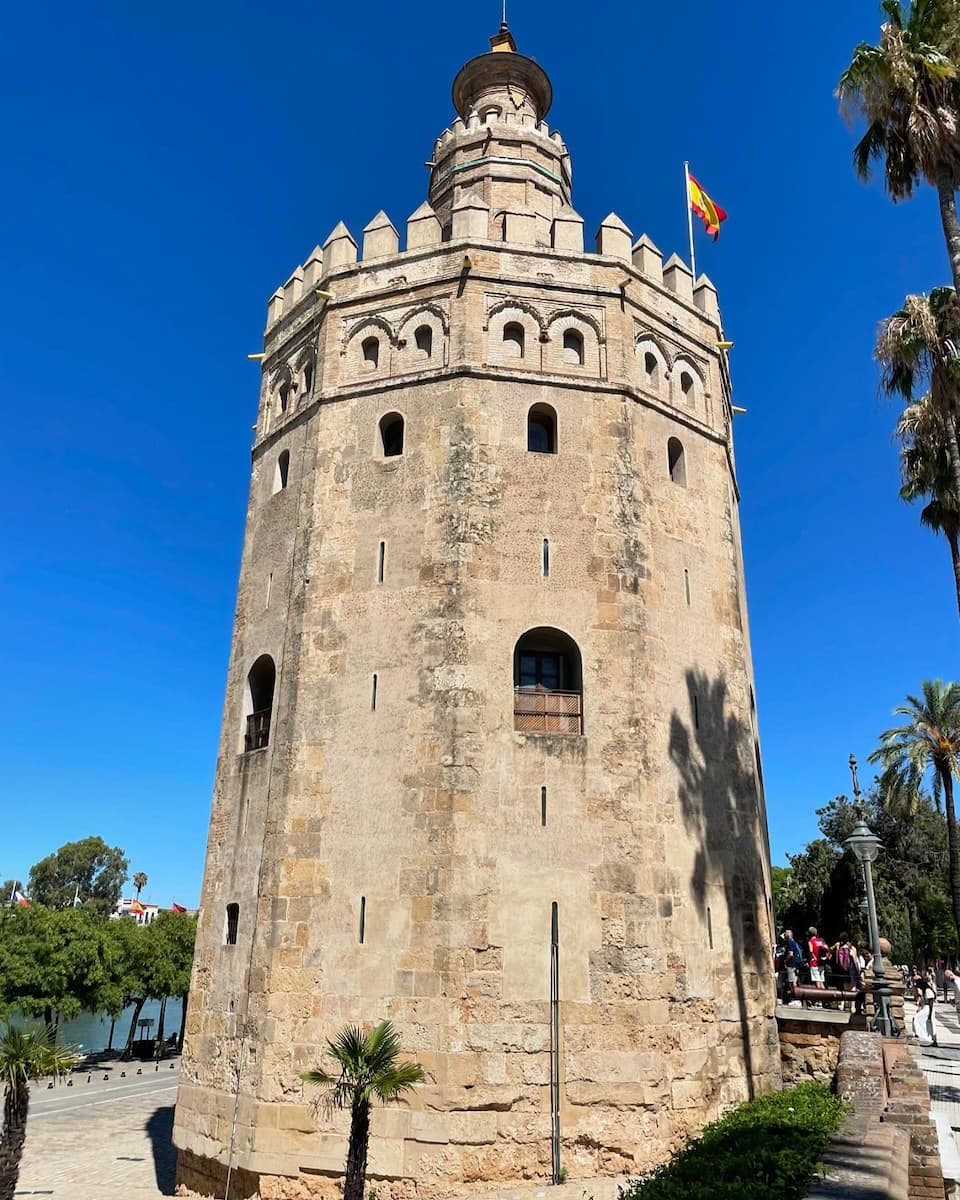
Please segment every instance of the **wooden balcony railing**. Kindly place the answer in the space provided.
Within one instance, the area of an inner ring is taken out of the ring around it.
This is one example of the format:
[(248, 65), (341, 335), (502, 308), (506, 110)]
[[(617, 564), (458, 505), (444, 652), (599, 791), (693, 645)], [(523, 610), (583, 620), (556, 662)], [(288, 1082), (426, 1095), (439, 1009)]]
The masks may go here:
[(541, 689), (525, 689), (517, 687), (515, 691), (514, 716), (514, 730), (526, 733), (582, 734), (582, 694), (577, 691), (549, 691)]
[(272, 708), (266, 708), (248, 715), (246, 719), (247, 723), (245, 737), (245, 752), (262, 749), (268, 745), (272, 712)]

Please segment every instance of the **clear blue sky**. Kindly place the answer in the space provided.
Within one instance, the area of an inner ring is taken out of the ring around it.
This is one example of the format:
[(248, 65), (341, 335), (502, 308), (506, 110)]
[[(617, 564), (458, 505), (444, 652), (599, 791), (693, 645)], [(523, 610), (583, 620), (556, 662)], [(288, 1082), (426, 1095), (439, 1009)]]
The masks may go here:
[[(424, 198), (431, 144), (452, 116), (448, 87), (461, 62), (484, 49), (499, 20), (498, 3), (387, 5), (105, 3), (85, 8), (57, 1), (7, 11), (0, 64), (3, 107), (0, 392), (4, 398), (2, 616), (7, 632), (0, 878), (18, 874), (64, 841), (98, 832), (151, 876), (144, 898), (163, 904), (198, 901), (245, 507), (259, 371), (244, 356), (260, 347), (267, 297), (342, 217), (355, 235), (382, 206), (399, 226)], [(933, 194), (897, 207), (853, 178), (850, 135), (831, 93), (856, 41), (878, 35), (879, 7), (870, 0), (835, 5), (811, 32), (790, 8), (748, 3), (657, 6), (511, 0), (511, 23), (521, 47), (549, 70), (556, 94), (550, 119), (573, 151), (575, 203), (591, 233), (610, 209), (667, 253), (685, 250), (682, 159), (731, 215), (716, 247), (700, 237), (698, 263), (717, 283), (732, 351), (735, 401), (750, 411), (735, 422), (749, 596), (774, 861), (815, 833), (814, 809), (848, 786), (847, 755), (867, 755), (897, 702), (926, 676), (956, 677), (958, 629), (947, 551), (898, 500), (893, 407), (878, 402), (871, 352), (875, 326), (906, 294), (948, 281)]]

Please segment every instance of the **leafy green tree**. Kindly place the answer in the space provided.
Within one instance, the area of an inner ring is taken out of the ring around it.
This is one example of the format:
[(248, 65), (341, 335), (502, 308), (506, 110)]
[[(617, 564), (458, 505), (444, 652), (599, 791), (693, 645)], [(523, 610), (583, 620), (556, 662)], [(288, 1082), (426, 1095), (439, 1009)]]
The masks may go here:
[(895, 202), (910, 198), (923, 180), (937, 190), (941, 220), (956, 290), (960, 293), (960, 235), (955, 194), (960, 178), (960, 85), (958, 77), (957, 5), (951, 0), (911, 0), (908, 6), (893, 0), (883, 0), (882, 8), (889, 20), (882, 26), (879, 44), (860, 43), (855, 49), (851, 63), (840, 78), (837, 92), (844, 114), (865, 119), (867, 129), (854, 150), (854, 166), (861, 179), (869, 179), (873, 162), (883, 162), (886, 190)]
[(328, 1049), (339, 1073), (332, 1074), (321, 1068), (305, 1072), (301, 1076), (305, 1082), (318, 1085), (323, 1089), (316, 1103), (331, 1108), (350, 1109), (351, 1119), (345, 1174), (343, 1200), (363, 1200), (366, 1174), (372, 1099), (377, 1098), (382, 1102), (394, 1100), (424, 1078), (423, 1068), (416, 1062), (401, 1062), (399, 1039), (391, 1023), (386, 1020), (365, 1034), (359, 1027), (344, 1027), (334, 1040), (328, 1040)]
[(921, 524), (936, 534), (942, 534), (947, 541), (950, 553), (958, 605), (960, 610), (960, 503), (955, 489), (947, 444), (947, 433), (944, 423), (944, 416), (929, 394), (918, 401), (907, 406), (901, 416), (895, 433), (901, 444), (900, 457), (902, 482), (899, 496), (907, 503), (926, 501), (920, 515)]
[(111, 848), (99, 837), (89, 837), (80, 841), (68, 843), (33, 866), (30, 871), (28, 888), (30, 899), (49, 908), (66, 908), (72, 906), (78, 892), (83, 904), (108, 917), (115, 909), (128, 874), (128, 861), (120, 847)]
[(133, 875), (132, 879), (133, 885), (136, 891), (136, 896), (138, 900), (142, 890), (146, 885), (148, 881), (148, 877), (146, 873), (139, 871)]
[(881, 733), (880, 745), (869, 759), (882, 767), (881, 784), (897, 795), (912, 791), (919, 792), (924, 780), (930, 778), (934, 795), (942, 794), (945, 803), (948, 842), (949, 884), (955, 927), (960, 938), (960, 839), (958, 835), (953, 785), (960, 752), (960, 686), (954, 683), (944, 684), (940, 680), (922, 683), (922, 697), (908, 696), (906, 704), (896, 708), (894, 712), (907, 718), (906, 724)]
[(0, 910), (0, 1011), (8, 1013), (12, 1011), (43, 1019), (50, 1033), (54, 1034), (60, 1017), (69, 1018), (83, 1012), (116, 1008), (118, 961), (109, 940), (109, 925), (87, 909), (70, 909), (55, 911), (33, 905)]
[(72, 1050), (58, 1047), (46, 1032), (39, 1029), (25, 1032), (10, 1026), (0, 1037), (0, 1081), (4, 1089), (3, 1129), (0, 1135), (0, 1200), (14, 1200), (25, 1142), (30, 1093), (30, 1082), (51, 1075), (59, 1078), (76, 1064), (77, 1058)]

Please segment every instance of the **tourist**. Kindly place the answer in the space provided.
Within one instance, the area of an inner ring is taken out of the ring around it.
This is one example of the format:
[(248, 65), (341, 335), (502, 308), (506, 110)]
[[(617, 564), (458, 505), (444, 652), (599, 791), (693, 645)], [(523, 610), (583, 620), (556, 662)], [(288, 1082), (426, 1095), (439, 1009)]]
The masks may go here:
[(923, 997), (923, 1003), (918, 1009), (913, 1020), (914, 1035), (924, 1044), (929, 1043), (938, 1047), (937, 1027), (934, 1012), (934, 1007), (936, 999), (936, 992), (930, 981), (922, 978)]
[[(817, 927), (811, 926), (808, 930), (808, 938), (807, 945), (809, 956), (811, 982), (816, 990), (825, 990), (825, 974), (826, 966), (829, 961), (829, 947), (825, 940), (818, 936)], [(816, 1003), (816, 1007), (823, 1007), (822, 1001)]]
[[(860, 992), (862, 984), (862, 975), (857, 947), (851, 943), (849, 932), (842, 932), (835, 945), (833, 953), (833, 961), (836, 969), (841, 976), (841, 989), (853, 988), (856, 993)], [(856, 996), (851, 1002), (851, 1011), (856, 1011)], [(845, 1008), (846, 1000), (840, 1007)]]
[(960, 978), (949, 968), (944, 971), (944, 986), (946, 1002), (951, 1003), (960, 1011)]
[(792, 930), (788, 929), (783, 933), (784, 949), (784, 968), (786, 977), (785, 1002), (792, 1006), (801, 1006), (801, 1001), (793, 997), (793, 991), (799, 980), (799, 972), (803, 964), (803, 952), (798, 942), (794, 939)]

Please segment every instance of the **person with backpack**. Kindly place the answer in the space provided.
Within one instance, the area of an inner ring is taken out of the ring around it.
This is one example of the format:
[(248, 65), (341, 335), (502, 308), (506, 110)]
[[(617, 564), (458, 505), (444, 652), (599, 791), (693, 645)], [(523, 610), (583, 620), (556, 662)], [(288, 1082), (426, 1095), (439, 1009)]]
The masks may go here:
[(788, 929), (783, 933), (784, 947), (784, 968), (786, 980), (785, 996), (792, 997), (786, 1001), (791, 1006), (800, 1006), (802, 1002), (793, 998), (793, 990), (799, 979), (799, 973), (803, 965), (803, 952), (798, 942), (794, 939), (792, 930)]
[[(807, 948), (809, 953), (810, 975), (811, 984), (818, 990), (825, 990), (825, 974), (827, 965), (830, 959), (829, 947), (825, 940), (818, 936), (817, 927), (811, 926), (808, 930)], [(816, 1006), (823, 1007), (821, 1000)]]
[[(854, 987), (859, 993), (862, 988), (862, 976), (857, 949), (850, 940), (849, 932), (842, 932), (834, 948), (833, 959), (838, 972), (842, 975), (841, 986)], [(851, 1012), (857, 1006), (855, 1001), (851, 1005)]]

